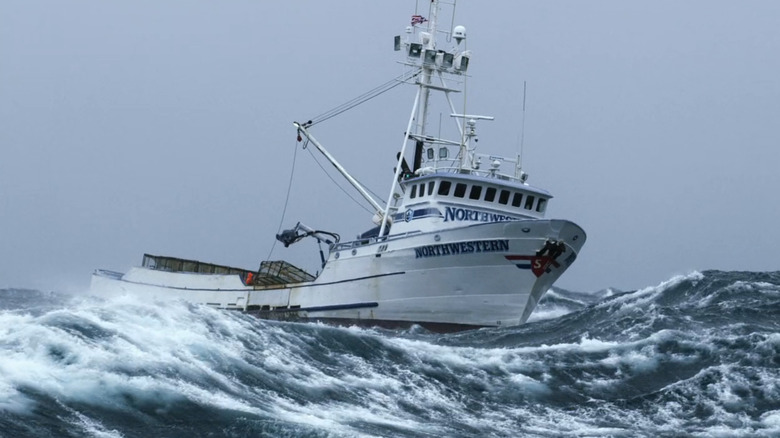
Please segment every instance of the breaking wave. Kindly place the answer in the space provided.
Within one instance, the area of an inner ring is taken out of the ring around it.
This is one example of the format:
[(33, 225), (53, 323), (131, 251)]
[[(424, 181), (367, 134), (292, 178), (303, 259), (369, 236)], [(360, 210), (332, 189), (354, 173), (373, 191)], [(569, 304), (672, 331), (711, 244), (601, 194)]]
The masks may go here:
[(417, 327), (403, 332), (257, 320), (246, 315), (176, 302), (154, 303), (127, 297), (104, 299), (25, 290), (0, 290), (0, 436), (130, 437), (253, 436), (371, 437), (640, 436), (780, 436), (780, 274), (708, 271), (675, 277), (659, 285), (635, 291), (608, 290), (580, 294), (556, 288), (547, 294), (527, 325), (512, 328), (482, 329), (446, 335), (434, 334)]

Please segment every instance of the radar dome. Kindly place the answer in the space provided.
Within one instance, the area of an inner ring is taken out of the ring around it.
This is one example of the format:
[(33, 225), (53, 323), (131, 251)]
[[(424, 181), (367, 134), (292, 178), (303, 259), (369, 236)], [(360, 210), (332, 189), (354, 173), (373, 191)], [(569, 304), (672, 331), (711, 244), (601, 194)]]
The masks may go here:
[(460, 44), (462, 40), (466, 38), (466, 29), (463, 25), (459, 25), (453, 28), (453, 36), (458, 44)]

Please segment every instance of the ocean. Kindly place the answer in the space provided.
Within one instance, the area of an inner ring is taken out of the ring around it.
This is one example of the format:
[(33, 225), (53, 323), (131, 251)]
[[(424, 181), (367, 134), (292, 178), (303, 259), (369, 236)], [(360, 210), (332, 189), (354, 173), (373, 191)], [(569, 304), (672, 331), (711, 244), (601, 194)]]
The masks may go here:
[(634, 291), (606, 290), (588, 293), (553, 288), (544, 298), (528, 323), (519, 327), (475, 330), (443, 335), (417, 328), (401, 331), (266, 321), (236, 313), (176, 302), (145, 302), (128, 296), (108, 299), (45, 291), (0, 289), (0, 436), (5, 437), (643, 437), (780, 437), (780, 273), (703, 271), (671, 278), (661, 284)]

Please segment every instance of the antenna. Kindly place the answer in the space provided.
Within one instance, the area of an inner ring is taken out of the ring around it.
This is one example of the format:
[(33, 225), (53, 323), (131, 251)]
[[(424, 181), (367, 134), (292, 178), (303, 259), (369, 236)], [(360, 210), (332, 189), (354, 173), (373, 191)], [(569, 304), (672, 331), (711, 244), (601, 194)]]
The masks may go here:
[(437, 138), (442, 138), (442, 114), (440, 111), (439, 118), (439, 122)]
[(524, 130), (526, 114), (526, 81), (524, 81), (523, 88), (522, 114), (521, 121), (521, 126), (519, 146), (518, 159), (518, 167), (522, 167), (522, 158), (524, 142)]
[(453, 1), (452, 6), (452, 14), (450, 30), (449, 34), (447, 36), (446, 41), (449, 43), (451, 41), (453, 34), (455, 26), (455, 15), (456, 3), (457, 2)]

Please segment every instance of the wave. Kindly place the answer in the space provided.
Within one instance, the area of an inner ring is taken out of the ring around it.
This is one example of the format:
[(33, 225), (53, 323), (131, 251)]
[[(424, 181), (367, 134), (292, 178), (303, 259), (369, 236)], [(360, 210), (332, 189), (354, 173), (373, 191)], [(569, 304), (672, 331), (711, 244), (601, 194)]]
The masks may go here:
[(780, 426), (780, 273), (703, 271), (675, 277), (656, 286), (625, 292), (610, 289), (587, 294), (554, 288), (542, 300), (531, 323), (511, 328), (482, 329), (447, 335), (433, 334), (419, 327), (402, 331), (263, 321), (245, 315), (177, 302), (147, 302), (128, 297), (103, 298), (17, 290), (0, 290), (0, 436), (84, 436), (107, 437), (176, 436), (550, 436), (777, 436)]

